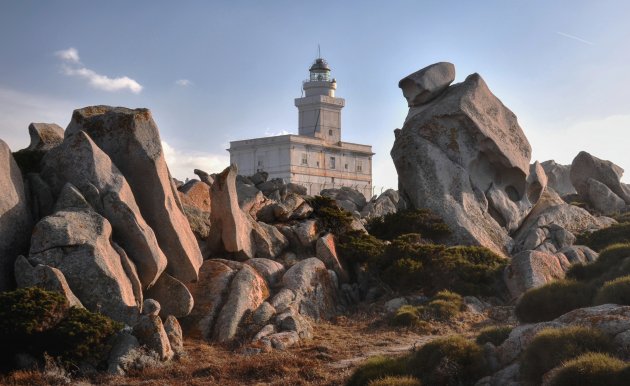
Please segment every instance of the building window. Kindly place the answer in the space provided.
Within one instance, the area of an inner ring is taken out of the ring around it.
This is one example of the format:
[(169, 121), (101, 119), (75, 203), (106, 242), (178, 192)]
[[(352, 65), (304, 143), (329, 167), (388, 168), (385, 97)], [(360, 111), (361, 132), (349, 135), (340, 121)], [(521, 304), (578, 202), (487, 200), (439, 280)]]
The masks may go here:
[(335, 178), (333, 177), (331, 177), (331, 181), (334, 185), (335, 181)]
[(316, 163), (317, 168), (318, 167), (320, 166), (320, 162), (318, 160)]
[(329, 136), (332, 136), (333, 134), (333, 130), (331, 129), (329, 129)]
[(356, 167), (356, 171), (358, 172), (362, 172), (362, 161), (357, 160)]
[(257, 165), (257, 171), (261, 171), (264, 170), (264, 160), (261, 156), (261, 158), (258, 158)]
[(308, 163), (307, 153), (302, 153), (301, 162), (302, 165), (307, 165)]
[(344, 166), (344, 167), (347, 171), (348, 168), (348, 166), (347, 162)]
[(334, 157), (330, 157), (330, 169), (335, 169), (336, 167), (336, 158)]

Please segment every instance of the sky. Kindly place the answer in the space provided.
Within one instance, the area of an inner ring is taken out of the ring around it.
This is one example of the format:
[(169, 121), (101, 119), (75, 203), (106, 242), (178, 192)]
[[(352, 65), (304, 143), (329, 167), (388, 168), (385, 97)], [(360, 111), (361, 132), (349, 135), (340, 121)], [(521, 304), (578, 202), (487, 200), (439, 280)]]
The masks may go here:
[(374, 190), (397, 187), (397, 176), (389, 153), (394, 141), (393, 130), (402, 126), (408, 110), (397, 83), (405, 76), (435, 62), (446, 61), (456, 64), (456, 83), (475, 72), (480, 73), (496, 96), (515, 113), (533, 148), (532, 161), (553, 159), (568, 165), (581, 149), (630, 170), (630, 1), (524, 1), (508, 0), (486, 1), (339, 1), (335, 2), (242, 0), (218, 1), (81, 1), (0, 0), (0, 136), (14, 152), (29, 145), (28, 126), (29, 122), (55, 122), (65, 128), (74, 109), (95, 104), (150, 108), (158, 126), (171, 173), (180, 180), (193, 176), (194, 167), (217, 173), (229, 164), (229, 141), (297, 132), (297, 110), (293, 105), (320, 44), (322, 56), (328, 61), (337, 80), (337, 95), (347, 101), (342, 113), (342, 140), (373, 145)]

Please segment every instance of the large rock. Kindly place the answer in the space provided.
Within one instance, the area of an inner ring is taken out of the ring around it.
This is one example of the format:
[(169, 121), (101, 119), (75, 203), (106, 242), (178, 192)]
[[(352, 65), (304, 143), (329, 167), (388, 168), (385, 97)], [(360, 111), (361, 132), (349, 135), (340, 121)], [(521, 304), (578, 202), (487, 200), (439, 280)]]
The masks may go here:
[(29, 202), (32, 217), (35, 223), (42, 218), (53, 213), (53, 208), (55, 201), (50, 188), (38, 173), (28, 173), (25, 177), (25, 189)]
[(155, 233), (158, 243), (168, 260), (167, 272), (183, 282), (196, 280), (199, 268), (203, 261), (200, 250), (187, 220), (182, 211), (182, 206), (174, 186), (165, 160), (158, 129), (148, 109), (132, 109), (104, 106), (92, 106), (74, 111), (71, 121), (66, 130), (66, 137), (81, 131), (85, 131), (108, 156), (125, 177), (137, 201), (142, 216)]
[(212, 204), (211, 221), (213, 229), (211, 236), (210, 244), (217, 250), (221, 244), (227, 252), (234, 253), (245, 259), (255, 257), (255, 251), (251, 236), (253, 224), (253, 220), (244, 213), (239, 206), (236, 185), (237, 168), (235, 164), (232, 164), (221, 173), (217, 175), (212, 186)]
[(31, 123), (28, 128), (30, 137), (30, 144), (27, 149), (30, 151), (47, 151), (57, 146), (63, 142), (64, 136), (64, 130), (58, 125), (54, 123)]
[(184, 205), (194, 206), (204, 212), (211, 212), (211, 205), (210, 186), (203, 182), (196, 180), (191, 180), (178, 189), (181, 193), (180, 196)]
[(133, 325), (139, 315), (138, 302), (135, 296), (132, 283), (121, 263), (121, 256), (111, 244), (112, 228), (108, 221), (97, 213), (88, 209), (76, 209), (58, 212), (41, 220), (34, 228), (29, 256), (30, 263), (45, 265), (56, 268), (63, 273), (72, 291), (87, 309), (105, 314), (113, 319)]
[(455, 66), (447, 62), (439, 62), (424, 68), (404, 78), (400, 81), (398, 86), (402, 89), (404, 97), (407, 99), (409, 106), (418, 106), (427, 103), (434, 99), (447, 89), (450, 84), (455, 80)]
[(39, 264), (33, 267), (24, 256), (20, 256), (16, 259), (15, 266), (15, 277), (18, 288), (33, 287), (39, 287), (49, 291), (61, 293), (66, 299), (71, 307), (83, 307), (79, 299), (74, 294), (70, 288), (62, 272), (56, 268), (45, 265)]
[[(330, 318), (335, 315), (338, 301), (336, 288), (331, 277), (322, 261), (314, 257), (300, 261), (287, 270), (282, 279), (285, 289), (291, 290), (295, 295), (294, 301), (298, 306), (298, 310), (300, 314), (308, 316), (314, 319)], [(279, 312), (281, 309), (280, 305), (273, 301), (271, 303)]]
[(531, 147), (518, 123), (515, 115), (492, 94), (479, 74), (472, 74), (462, 83), (451, 86), (437, 99), (418, 107), (411, 107), (402, 130), (395, 130), (396, 138), (391, 153), (399, 178), (399, 192), (410, 207), (430, 209), (442, 217), (453, 232), (451, 242), (458, 244), (473, 244), (482, 245), (504, 255), (509, 252), (511, 241), (506, 227), (511, 222), (493, 203), (508, 200), (517, 208), (522, 219), (534, 203), (539, 189), (531, 189), (530, 183), (543, 184), (539, 181), (528, 181), (530, 170)]
[(231, 282), (237, 271), (221, 261), (211, 259), (204, 262), (199, 273), (199, 280), (195, 283), (188, 283), (187, 286), (194, 299), (194, 306), (190, 314), (180, 320), (183, 328), (187, 336), (198, 338), (210, 339), (212, 336), (212, 329), (218, 314), (225, 302)]
[(146, 346), (148, 349), (157, 353), (161, 360), (166, 361), (173, 358), (174, 354), (170, 344), (169, 338), (166, 332), (162, 321), (158, 315), (142, 315), (133, 328), (133, 333), (141, 344)]
[(539, 287), (555, 280), (564, 278), (566, 269), (569, 267), (569, 263), (564, 255), (554, 255), (537, 251), (524, 251), (513, 256), (509, 264), (505, 269), (504, 274), (504, 280), (512, 298), (517, 298), (528, 290), (534, 288)]
[(574, 159), (571, 166), (570, 179), (577, 192), (585, 201), (590, 202), (592, 199), (589, 190), (589, 179), (595, 180), (608, 187), (612, 193), (622, 199), (626, 204), (630, 204), (630, 188), (626, 185), (621, 183), (620, 180), (623, 174), (624, 170), (610, 161), (600, 159), (589, 154), (589, 153), (582, 151)]
[(270, 287), (276, 287), (281, 281), (282, 277), (285, 272), (285, 269), (283, 265), (275, 261), (269, 259), (261, 258), (255, 258), (253, 259), (249, 259), (244, 263), (251, 266), (263, 277)]
[(627, 206), (624, 200), (618, 196), (606, 185), (590, 177), (586, 182), (587, 188), (586, 196), (587, 195), (589, 202), (593, 209), (603, 214), (614, 214), (622, 212)]
[(316, 257), (322, 261), (328, 269), (333, 270), (341, 283), (346, 283), (350, 280), (346, 269), (337, 254), (334, 235), (329, 233), (319, 238), (316, 243)]
[(16, 163), (7, 144), (0, 139), (0, 189), (2, 193), (0, 197), (0, 291), (9, 290), (14, 286), (14, 263), (17, 256), (27, 253), (31, 231), (33, 226), (25, 194), (21, 172)]
[(244, 265), (234, 276), (230, 285), (228, 295), (226, 301), (218, 315), (214, 328), (213, 338), (221, 343), (230, 340), (236, 336), (238, 327), (242, 318), (246, 312), (254, 312), (269, 296), (269, 289), (264, 279), (257, 273), (255, 269), (248, 265)]
[(376, 198), (367, 203), (360, 213), (362, 218), (369, 219), (367, 220), (374, 218), (397, 212), (400, 197), (397, 191), (392, 189), (388, 189)]
[(557, 163), (553, 160), (548, 160), (541, 164), (548, 179), (548, 186), (558, 193), (561, 197), (577, 193), (571, 181), (570, 176), (571, 165), (562, 165)]
[(165, 318), (170, 315), (177, 317), (183, 317), (189, 314), (193, 308), (194, 302), (192, 295), (186, 286), (180, 281), (166, 273), (163, 273), (153, 286), (146, 291), (145, 295), (150, 298), (157, 300), (161, 306), (160, 317)]
[(251, 221), (252, 228), (251, 233), (252, 243), (254, 247), (253, 255), (259, 258), (273, 259), (279, 256), (289, 245), (289, 240), (275, 227), (262, 222)]
[(122, 246), (136, 266), (143, 286), (147, 287), (153, 284), (165, 269), (167, 264), (167, 259), (159, 246), (154, 233), (142, 216), (133, 193), (126, 180), (110, 159), (91, 139), (85, 132), (80, 131), (74, 135), (68, 136), (61, 145), (48, 152), (42, 161), (42, 177), (57, 195), (68, 181), (76, 186), (91, 205), (108, 220), (115, 232), (114, 240)]
[(360, 212), (365, 206), (367, 202), (364, 194), (355, 189), (348, 187), (343, 187), (339, 188), (325, 189), (321, 191), (320, 195), (334, 199), (340, 207), (352, 213), (356, 212)]

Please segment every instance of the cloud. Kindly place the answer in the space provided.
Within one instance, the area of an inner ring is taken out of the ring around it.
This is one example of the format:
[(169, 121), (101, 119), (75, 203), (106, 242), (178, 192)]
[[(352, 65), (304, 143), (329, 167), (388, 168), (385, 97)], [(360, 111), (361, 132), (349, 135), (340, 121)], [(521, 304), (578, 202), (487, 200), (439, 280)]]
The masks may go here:
[(80, 64), (80, 58), (78, 52), (78, 50), (72, 47), (68, 48), (68, 49), (55, 52), (55, 55), (65, 62), (74, 63)]
[(186, 79), (180, 79), (175, 82), (177, 86), (187, 87), (193, 84), (192, 83), (190, 80)]
[(579, 42), (589, 45), (594, 45), (596, 44), (592, 42), (578, 37), (574, 35), (569, 34), (562, 32), (557, 31), (556, 33), (561, 36), (578, 41)]
[(62, 68), (65, 75), (78, 77), (87, 80), (92, 87), (102, 90), (112, 92), (128, 90), (135, 94), (141, 93), (143, 86), (133, 79), (126, 76), (112, 78), (105, 75), (99, 74), (93, 70), (81, 66), (80, 58), (77, 50), (71, 47), (65, 50), (57, 51), (56, 54), (64, 63)]
[(230, 159), (228, 154), (215, 154), (196, 151), (186, 151), (174, 148), (164, 141), (162, 141), (162, 145), (168, 167), (171, 173), (172, 177), (182, 180), (189, 178), (197, 178), (194, 174), (194, 169), (200, 169), (210, 173), (220, 172), (229, 166)]
[(265, 131), (264, 136), (267, 137), (284, 135), (293, 134), (295, 134), (291, 132), (286, 130), (282, 130), (278, 132), (274, 132), (270, 130), (272, 129), (267, 128)]

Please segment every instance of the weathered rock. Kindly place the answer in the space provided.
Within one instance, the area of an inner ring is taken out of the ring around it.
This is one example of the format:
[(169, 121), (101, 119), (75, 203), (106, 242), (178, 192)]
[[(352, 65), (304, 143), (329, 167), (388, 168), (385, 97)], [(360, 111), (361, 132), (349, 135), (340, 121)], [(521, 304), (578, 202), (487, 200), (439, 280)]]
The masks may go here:
[(42, 218), (53, 213), (54, 212), (53, 208), (55, 201), (50, 188), (38, 173), (28, 173), (25, 178), (25, 190), (29, 199), (32, 218), (35, 222), (39, 221)]
[(39, 264), (33, 267), (24, 256), (20, 255), (15, 262), (15, 277), (18, 288), (33, 287), (39, 287), (49, 291), (53, 291), (61, 293), (66, 299), (71, 307), (83, 307), (79, 299), (74, 295), (61, 271), (53, 267), (45, 265)]
[(234, 253), (244, 258), (251, 258), (255, 257), (255, 252), (251, 237), (253, 222), (239, 207), (235, 181), (237, 174), (237, 169), (236, 165), (232, 164), (221, 173), (217, 175), (211, 188), (212, 202), (212, 209), (211, 220), (213, 228), (213, 232), (211, 235), (210, 243), (216, 250), (220, 244), (227, 252)]
[(204, 212), (211, 212), (211, 205), (210, 186), (203, 182), (196, 180), (190, 180), (177, 190), (181, 191), (182, 204), (193, 206)]
[(508, 366), (497, 372), (491, 376), (484, 377), (475, 383), (475, 386), (521, 386), (523, 385), (520, 379), (520, 363), (515, 363)]
[(505, 269), (504, 276), (504, 280), (512, 297), (516, 298), (528, 290), (534, 288), (541, 286), (554, 280), (564, 278), (566, 269), (568, 268), (569, 264), (564, 255), (554, 255), (537, 251), (524, 251), (513, 256), (509, 265)]
[(76, 187), (70, 183), (66, 183), (63, 187), (55, 203), (53, 208), (53, 212), (56, 212), (74, 208), (79, 209), (94, 210), (85, 199)]
[(622, 332), (630, 330), (630, 306), (610, 304), (595, 306), (586, 308), (582, 308), (571, 311), (555, 319), (554, 322), (561, 323), (572, 326), (578, 325), (597, 329), (612, 337)]
[(574, 264), (578, 263), (585, 264), (595, 261), (598, 257), (598, 253), (586, 246), (576, 245), (564, 248), (557, 253), (562, 253), (570, 264)]
[(406, 298), (402, 297), (398, 297), (388, 301), (384, 304), (384, 308), (387, 313), (391, 314), (395, 312), (401, 307), (404, 305), (408, 304), (408, 302)]
[(112, 241), (112, 246), (116, 251), (120, 257), (121, 264), (126, 275), (129, 279), (132, 286), (133, 293), (136, 300), (136, 305), (141, 308), (143, 301), (144, 296), (142, 287), (135, 264), (131, 260), (123, 249), (119, 245)]
[(251, 237), (254, 248), (253, 256), (260, 258), (273, 259), (279, 256), (289, 245), (288, 239), (275, 227), (262, 222), (256, 222), (247, 217), (251, 222)]
[(346, 269), (337, 255), (334, 235), (329, 233), (317, 239), (316, 246), (316, 257), (322, 261), (328, 269), (334, 270), (341, 283), (346, 283), (350, 280)]
[(586, 195), (588, 198), (590, 205), (597, 211), (603, 214), (615, 214), (621, 212), (626, 208), (626, 204), (623, 199), (622, 199), (614, 193), (604, 184), (592, 178), (589, 178), (586, 183), (587, 187)]
[(305, 247), (312, 247), (318, 237), (317, 224), (315, 220), (309, 220), (298, 223), (293, 229), (297, 238), (300, 243), (300, 246)]
[(166, 273), (163, 273), (153, 286), (146, 291), (145, 295), (158, 301), (161, 306), (160, 317), (165, 318), (170, 315), (177, 317), (183, 317), (189, 314), (193, 308), (194, 302), (192, 295), (186, 286), (180, 281)]
[(159, 246), (153, 231), (143, 219), (133, 194), (126, 180), (104, 152), (82, 131), (67, 137), (61, 145), (49, 151), (42, 161), (43, 166), (41, 175), (51, 188), (54, 193), (58, 194), (67, 182), (72, 183), (95, 209), (107, 219), (115, 231), (115, 241), (123, 247), (131, 259), (136, 264), (141, 282), (146, 287), (154, 283), (166, 267), (167, 260)]
[(182, 329), (178, 321), (175, 316), (169, 315), (166, 319), (164, 323), (164, 329), (168, 338), (171, 347), (175, 354), (180, 355), (184, 352), (183, 340), (183, 336)]
[(46, 151), (57, 146), (63, 142), (64, 134), (64, 130), (58, 125), (54, 123), (31, 123), (28, 128), (30, 137), (30, 143), (27, 150), (34, 151)]
[(212, 177), (206, 172), (202, 170), (198, 169), (194, 169), (194, 174), (195, 174), (199, 177), (201, 181), (205, 183), (209, 186), (211, 186), (212, 185), (214, 181)]
[(546, 328), (559, 328), (564, 326), (564, 324), (556, 321), (519, 325), (512, 330), (508, 337), (497, 349), (497, 356), (501, 366), (506, 366), (514, 362), (533, 339), (537, 333)]
[(290, 182), (290, 183), (286, 184), (286, 191), (288, 194), (292, 193), (304, 196), (305, 195), (307, 194), (307, 189), (305, 186)]
[(280, 314), (276, 316), (276, 323), (282, 331), (293, 331), (297, 332), (300, 339), (311, 339), (313, 336), (313, 329), (309, 321), (295, 310), (289, 307), (287, 310)]
[(268, 178), (268, 173), (263, 171), (261, 171), (249, 177), (250, 181), (255, 185), (257, 185), (266, 182)]
[(589, 154), (589, 153), (582, 151), (574, 158), (571, 166), (570, 177), (571, 181), (577, 192), (584, 199), (590, 203), (591, 199), (589, 193), (588, 181), (590, 177), (606, 186), (616, 195), (623, 200), (626, 204), (630, 204), (630, 188), (626, 185), (621, 183), (620, 180), (623, 174), (624, 170), (610, 161), (600, 159)]
[(270, 305), (279, 312), (282, 312), (288, 308), (293, 302), (296, 298), (296, 293), (292, 290), (287, 288), (283, 288), (275, 294), (270, 301)]
[[(298, 306), (298, 310), (300, 314), (308, 316), (316, 320), (323, 318), (330, 318), (336, 314), (337, 296), (336, 288), (333, 283), (323, 262), (316, 258), (308, 258), (297, 263), (288, 270), (283, 277), (283, 281), (284, 287), (293, 291), (296, 296), (295, 301)], [(280, 313), (280, 308), (275, 306), (273, 300), (271, 303)]]
[(299, 207), (306, 201), (298, 195), (294, 194), (287, 194), (286, 198), (284, 199), (282, 203), (277, 203), (273, 205), (274, 216), (278, 221), (285, 222), (292, 218), (293, 214), (296, 210)]
[(173, 359), (174, 353), (172, 349), (162, 321), (159, 316), (142, 315), (133, 329), (133, 334), (137, 337), (139, 342), (144, 345), (149, 349), (156, 352), (163, 361)]
[(0, 198), (0, 291), (8, 290), (14, 287), (14, 263), (17, 256), (27, 253), (31, 231), (33, 226), (25, 192), (21, 173), (6, 143), (0, 140), (0, 189), (1, 193)]
[(276, 326), (272, 324), (267, 324), (256, 334), (252, 340), (252, 342), (255, 342), (261, 340), (261, 339), (277, 332)]
[(144, 300), (142, 310), (142, 315), (155, 316), (159, 315), (159, 314), (161, 310), (161, 306), (159, 302), (154, 299), (148, 298)]
[(361, 217), (369, 220), (373, 218), (378, 217), (397, 212), (399, 199), (399, 195), (397, 191), (392, 189), (388, 189), (376, 198), (367, 203), (361, 212)]
[(404, 97), (407, 99), (409, 106), (418, 106), (429, 102), (437, 97), (447, 89), (450, 84), (455, 80), (455, 66), (447, 62), (439, 62), (424, 68), (414, 73), (409, 75), (401, 80), (398, 85), (402, 89)]
[(511, 240), (506, 229), (507, 222), (486, 195), (491, 188), (496, 198), (498, 192), (520, 208), (528, 208), (533, 204), (528, 196), (528, 184), (527, 177), (530, 173), (531, 148), (513, 113), (508, 109), (492, 94), (479, 74), (472, 74), (462, 83), (451, 86), (438, 99), (410, 110), (402, 130), (395, 130), (396, 138), (391, 153), (399, 178), (399, 193), (412, 208), (429, 208), (442, 217), (452, 231), (451, 242), (457, 244), (475, 244), (487, 247), (498, 253), (506, 255), (511, 248)]
[(218, 315), (214, 328), (213, 336), (216, 341), (223, 342), (228, 341), (235, 337), (239, 323), (246, 312), (253, 312), (261, 305), (263, 301), (269, 297), (269, 290), (263, 278), (250, 266), (244, 265), (242, 269), (235, 274), (230, 286), (226, 301)]
[(246, 184), (237, 182), (236, 187), (239, 207), (245, 212), (248, 213), (257, 212), (263, 205), (265, 198), (261, 191), (257, 189), (254, 185)]
[(273, 193), (278, 192), (279, 197), (276, 197), (276, 201), (280, 201), (280, 199), (286, 192), (286, 186), (283, 180), (279, 178), (274, 178), (276, 179), (269, 180), (259, 184), (256, 186), (259, 190), (263, 192), (264, 195), (269, 198), (273, 198)]
[(553, 160), (548, 160), (541, 164), (548, 179), (548, 186), (563, 197), (569, 195), (577, 193), (571, 181), (570, 176), (571, 165), (564, 165), (558, 164)]
[(235, 270), (222, 262), (215, 260), (206, 260), (201, 267), (199, 274), (199, 280), (194, 283), (188, 283), (187, 286), (194, 299), (194, 306), (190, 314), (180, 320), (183, 328), (186, 332), (186, 335), (197, 338), (201, 337), (207, 339), (212, 338), (212, 329), (218, 314), (225, 302), (231, 281), (235, 274)]
[(114, 319), (132, 325), (137, 318), (139, 311), (132, 284), (121, 263), (121, 257), (111, 244), (112, 227), (107, 220), (95, 212), (87, 209), (77, 209), (58, 212), (41, 220), (34, 228), (29, 257), (31, 263), (47, 265), (59, 269), (63, 274), (73, 292), (87, 309), (100, 312)]
[(313, 212), (313, 208), (306, 202), (303, 202), (302, 204), (293, 211), (290, 217), (290, 220), (303, 220), (309, 218)]
[(283, 265), (275, 261), (269, 259), (261, 258), (248, 259), (245, 263), (253, 267), (265, 280), (270, 287), (276, 287), (280, 283), (285, 270)]
[(320, 195), (334, 199), (340, 207), (352, 213), (356, 212), (360, 212), (365, 206), (367, 202), (365, 197), (362, 193), (357, 190), (353, 189), (349, 187), (340, 187), (342, 188), (325, 189), (321, 191)]
[(124, 365), (125, 357), (129, 355), (131, 351), (136, 350), (140, 345), (137, 338), (128, 331), (121, 331), (112, 339), (112, 348), (110, 351), (107, 363), (108, 364), (107, 373), (114, 375), (125, 375), (125, 370)]
[(275, 309), (269, 302), (265, 301), (253, 312), (252, 319), (254, 323), (259, 326), (266, 325), (276, 313)]
[(182, 206), (174, 186), (166, 164), (158, 129), (148, 109), (137, 109), (133, 110), (119, 107), (115, 108), (107, 106), (92, 106), (74, 111), (71, 121), (66, 130), (66, 136), (84, 130), (110, 158), (126, 178), (136, 199), (143, 217), (153, 229), (160, 247), (168, 259), (167, 271), (174, 277), (184, 282), (196, 280), (199, 268), (203, 261), (199, 248), (186, 218), (182, 212)]
[(300, 338), (297, 332), (293, 331), (287, 331), (285, 332), (281, 332), (266, 336), (261, 339), (263, 341), (268, 341), (273, 348), (279, 350), (285, 350), (291, 347), (296, 345), (300, 343)]

